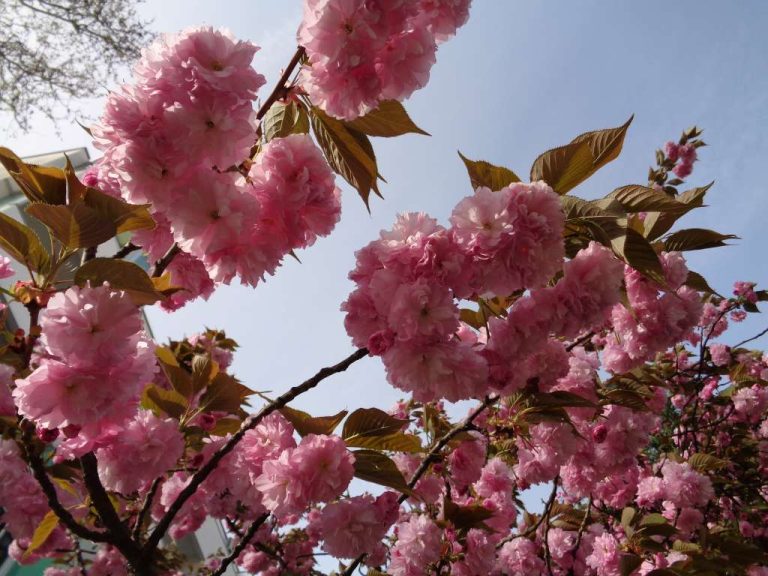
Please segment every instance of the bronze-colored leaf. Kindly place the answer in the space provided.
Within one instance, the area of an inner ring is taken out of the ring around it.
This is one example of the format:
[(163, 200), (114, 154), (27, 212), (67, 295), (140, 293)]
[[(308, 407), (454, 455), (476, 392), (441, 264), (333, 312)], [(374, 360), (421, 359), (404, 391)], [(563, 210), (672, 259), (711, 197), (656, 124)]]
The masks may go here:
[(693, 271), (689, 271), (685, 283), (688, 286), (698, 291), (708, 294), (719, 295), (708, 283), (703, 276)]
[(253, 394), (252, 390), (245, 386), (232, 376), (228, 374), (219, 372), (209, 385), (200, 400), (200, 409), (207, 411), (222, 411), (231, 414), (239, 414), (242, 410), (242, 406), (247, 404), (247, 398)]
[(115, 236), (117, 231), (113, 223), (82, 203), (71, 205), (57, 205), (42, 203), (32, 203), (25, 209), (28, 213), (47, 226), (55, 238), (68, 248), (73, 249), (95, 247)]
[(475, 528), (490, 531), (490, 528), (483, 522), (491, 517), (495, 514), (489, 509), (477, 504), (465, 506), (461, 506), (448, 499), (444, 499), (444, 515), (445, 519), (451, 522), (457, 529), (465, 531)]
[(628, 185), (619, 188), (610, 193), (607, 198), (613, 199), (621, 205), (627, 213), (642, 212), (667, 212), (677, 214), (682, 214), (689, 210), (691, 207), (685, 203), (679, 202), (665, 193), (648, 187), (637, 185)]
[(728, 461), (706, 453), (693, 453), (688, 459), (688, 463), (691, 467), (700, 472), (707, 472), (724, 469), (728, 466)]
[(676, 199), (678, 203), (686, 206), (686, 211), (681, 213), (672, 213), (650, 212), (646, 215), (644, 222), (644, 236), (650, 240), (655, 240), (670, 230), (677, 220), (685, 213), (696, 208), (704, 206), (703, 201), (707, 191), (713, 186), (714, 181), (706, 186), (691, 189), (680, 194)]
[(169, 390), (150, 384), (143, 390), (141, 403), (142, 407), (149, 409), (160, 415), (166, 415), (178, 420), (186, 413), (188, 405), (187, 399), (174, 390)]
[(420, 453), (424, 451), (419, 437), (413, 434), (399, 433), (393, 433), (395, 434), (370, 436), (354, 436), (344, 441), (349, 447), (360, 448), (369, 448), (369, 449), (411, 453)]
[(616, 158), (620, 154), (626, 132), (634, 117), (630, 117), (628, 121), (620, 127), (583, 133), (568, 144), (545, 152), (536, 159), (531, 169), (531, 181), (544, 180), (558, 193), (563, 195), (588, 178), (600, 168)]
[(344, 124), (360, 133), (376, 137), (394, 137), (410, 133), (415, 133), (429, 136), (429, 134), (417, 126), (409, 116), (401, 103), (395, 100), (386, 100), (379, 103), (378, 107), (365, 115), (354, 120), (344, 122)]
[(409, 488), (405, 479), (395, 463), (387, 456), (379, 452), (372, 450), (364, 449), (354, 451), (353, 454), (355, 458), (354, 468), (356, 477), (366, 481), (392, 488), (402, 493), (409, 495), (413, 495), (413, 491)]
[(13, 258), (36, 272), (45, 273), (49, 270), (50, 262), (49, 256), (36, 234), (33, 230), (0, 211), (0, 247), (4, 250)]
[(472, 188), (486, 187), (494, 191), (498, 191), (512, 183), (520, 182), (520, 178), (512, 171), (504, 167), (496, 166), (486, 161), (481, 160), (475, 161), (468, 159), (461, 152), (457, 152), (466, 166)]
[(107, 281), (113, 289), (126, 291), (137, 305), (151, 304), (163, 298), (163, 294), (157, 291), (148, 274), (139, 266), (127, 261), (108, 258), (96, 258), (87, 262), (77, 270), (74, 280), (77, 285), (82, 286), (89, 282), (93, 286), (99, 286)]
[(697, 228), (680, 230), (668, 236), (664, 241), (664, 249), (667, 251), (688, 251), (706, 249), (715, 247), (726, 246), (725, 240), (738, 239), (738, 236), (727, 234), (722, 234), (712, 230)]
[(612, 239), (611, 246), (615, 254), (640, 273), (662, 286), (666, 286), (664, 272), (658, 257), (655, 251), (648, 241), (640, 234), (631, 228), (626, 228), (623, 235)]
[(343, 428), (342, 437), (347, 441), (353, 440), (358, 437), (365, 436), (387, 436), (399, 432), (409, 421), (396, 418), (381, 410), (376, 408), (362, 408), (354, 411), (347, 419)]
[(338, 425), (348, 413), (345, 409), (332, 416), (314, 417), (303, 411), (286, 406), (280, 409), (281, 414), (290, 421), (300, 436), (305, 436), (309, 434), (326, 435), (331, 435)]
[(311, 111), (311, 124), (317, 141), (332, 169), (341, 176), (352, 186), (357, 190), (367, 207), (371, 190), (378, 193), (376, 181), (379, 176), (375, 156), (367, 136), (349, 128), (342, 122), (325, 114), (322, 110), (313, 107)]
[(61, 168), (40, 166), (25, 163), (9, 149), (0, 146), (0, 161), (31, 202), (44, 202), (52, 204), (64, 204), (66, 200), (67, 181), (64, 172)]

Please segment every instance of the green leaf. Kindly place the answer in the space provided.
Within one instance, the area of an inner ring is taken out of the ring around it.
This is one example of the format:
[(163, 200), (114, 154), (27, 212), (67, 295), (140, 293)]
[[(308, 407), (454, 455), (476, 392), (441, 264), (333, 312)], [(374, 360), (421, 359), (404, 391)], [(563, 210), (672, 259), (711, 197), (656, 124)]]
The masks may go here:
[(372, 450), (363, 449), (354, 451), (353, 454), (355, 458), (354, 469), (355, 467), (355, 477), (370, 482), (392, 488), (402, 493), (409, 495), (413, 495), (413, 491), (409, 488), (405, 479), (393, 461), (385, 455), (379, 452)]
[(376, 137), (394, 137), (410, 133), (414, 133), (429, 136), (429, 134), (417, 126), (410, 118), (402, 104), (395, 100), (385, 100), (380, 103), (376, 109), (354, 120), (344, 122), (345, 125), (363, 134)]
[(50, 262), (49, 256), (36, 234), (33, 230), (0, 211), (0, 247), (16, 260), (24, 264), (35, 272), (45, 273), (49, 270)]
[(311, 124), (317, 141), (332, 169), (341, 176), (352, 186), (357, 190), (367, 207), (371, 189), (378, 194), (377, 184), (378, 170), (375, 156), (368, 137), (347, 127), (340, 121), (327, 115), (320, 109), (313, 107), (311, 111)]
[(59, 524), (59, 518), (52, 510), (47, 512), (34, 531), (32, 538), (27, 548), (23, 554), (23, 558), (26, 558), (43, 545), (48, 538)]
[(136, 305), (152, 304), (164, 298), (163, 293), (157, 291), (149, 275), (139, 266), (127, 261), (108, 258), (96, 258), (87, 262), (76, 271), (74, 280), (77, 285), (82, 286), (89, 282), (94, 286), (99, 286), (107, 281), (112, 289), (126, 291), (132, 299)]
[(167, 390), (151, 383), (144, 390), (142, 394), (141, 405), (145, 408), (151, 410), (159, 415), (167, 415), (178, 420), (186, 413), (188, 406), (188, 402), (186, 398), (174, 390)]
[(330, 435), (347, 414), (347, 410), (343, 410), (333, 416), (313, 417), (307, 413), (287, 406), (279, 410), (281, 413), (290, 422), (301, 436), (305, 436), (309, 434), (324, 435)]
[(520, 182), (520, 178), (512, 171), (504, 167), (496, 166), (483, 160), (475, 161), (466, 158), (461, 152), (457, 152), (466, 166), (472, 188), (487, 187), (493, 191), (497, 191), (515, 182)]
[(625, 507), (622, 511), (620, 523), (628, 537), (631, 538), (634, 532), (633, 522), (635, 519), (637, 514), (637, 510), (631, 507)]
[(535, 160), (531, 169), (531, 181), (544, 180), (558, 193), (563, 195), (588, 178), (600, 168), (616, 158), (621, 151), (626, 132), (632, 120), (632, 116), (624, 125), (616, 128), (588, 132), (577, 137), (569, 144), (545, 152)]
[(667, 251), (688, 251), (706, 249), (715, 247), (726, 246), (725, 240), (738, 239), (738, 236), (727, 234), (721, 234), (712, 230), (697, 228), (680, 230), (668, 236), (664, 242), (664, 249)]
[(288, 103), (275, 102), (269, 109), (264, 117), (262, 125), (266, 142), (276, 138), (282, 138), (292, 134), (305, 133), (309, 132), (309, 119), (305, 107), (299, 103), (292, 101)]
[(658, 256), (651, 245), (641, 234), (630, 228), (626, 228), (624, 235), (612, 239), (611, 246), (615, 254), (636, 270), (648, 278), (660, 285), (665, 287), (666, 283), (663, 269), (659, 260)]
[(619, 188), (610, 193), (606, 198), (612, 199), (619, 203), (624, 209), (628, 213), (657, 211), (655, 212), (665, 212), (681, 214), (690, 209), (689, 206), (674, 199), (665, 193), (648, 187), (637, 185), (628, 185)]

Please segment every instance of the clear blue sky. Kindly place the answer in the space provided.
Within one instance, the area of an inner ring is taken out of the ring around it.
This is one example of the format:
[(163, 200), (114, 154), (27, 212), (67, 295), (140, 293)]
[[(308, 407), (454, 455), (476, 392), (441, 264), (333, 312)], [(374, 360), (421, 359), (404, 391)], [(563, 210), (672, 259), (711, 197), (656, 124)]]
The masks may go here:
[[(693, 123), (703, 127), (708, 147), (702, 150), (691, 182), (699, 186), (716, 179), (706, 207), (682, 221), (688, 227), (710, 227), (742, 237), (730, 247), (690, 255), (690, 265), (724, 293), (735, 279), (753, 280), (768, 288), (765, 250), (768, 246), (766, 171), (768, 160), (768, 36), (768, 1), (725, 2), (713, 0), (646, 1), (566, 0), (541, 2), (475, 0), (469, 22), (453, 40), (441, 46), (429, 85), (405, 103), (413, 119), (433, 137), (412, 136), (374, 142), (381, 171), (388, 183), (381, 187), (386, 200), (373, 199), (371, 216), (352, 190), (344, 186), (343, 218), (333, 235), (300, 254), (302, 265), (290, 259), (277, 275), (255, 290), (235, 286), (222, 288), (207, 302), (198, 302), (173, 315), (150, 309), (152, 327), (160, 340), (195, 332), (206, 326), (223, 328), (243, 346), (235, 365), (236, 373), (253, 389), (281, 391), (314, 373), (319, 367), (341, 360), (352, 350), (338, 309), (351, 287), (345, 276), (354, 264), (353, 251), (375, 237), (401, 211), (426, 211), (444, 222), (457, 201), (472, 191), (456, 151), (508, 166), (524, 177), (537, 154), (588, 130), (618, 125), (636, 114), (621, 157), (571, 193), (586, 198), (601, 196), (623, 184), (644, 183), (655, 149)], [(300, 0), (222, 2), (151, 0), (141, 7), (159, 32), (201, 24), (224, 26), (262, 46), (254, 64), (272, 84), (295, 48), (295, 33), (301, 14)], [(390, 405), (399, 395), (386, 384), (379, 360), (366, 359), (297, 403), (319, 416), (360, 406)], [(76, 127), (63, 127), (59, 138), (44, 121), (30, 135), (10, 137), (3, 142), (22, 155), (88, 144), (87, 135)], [(746, 337), (768, 325), (768, 315), (737, 331)], [(86, 104), (93, 116), (99, 112), (101, 101)]]

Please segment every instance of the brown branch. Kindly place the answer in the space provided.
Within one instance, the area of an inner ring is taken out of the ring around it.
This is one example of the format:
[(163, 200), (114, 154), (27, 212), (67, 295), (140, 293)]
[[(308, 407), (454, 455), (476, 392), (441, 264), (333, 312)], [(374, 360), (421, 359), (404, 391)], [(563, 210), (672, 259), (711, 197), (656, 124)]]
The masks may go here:
[(267, 519), (270, 515), (269, 513), (265, 513), (252, 523), (233, 550), (228, 556), (223, 559), (219, 568), (210, 576), (222, 576), (232, 562), (237, 559), (242, 552), (248, 545), (253, 538), (260, 527)]
[(166, 269), (170, 264), (176, 255), (181, 252), (181, 248), (175, 242), (173, 245), (160, 260), (157, 261), (154, 266), (150, 277), (160, 277)]
[(65, 527), (78, 537), (101, 543), (112, 543), (114, 539), (107, 533), (92, 530), (78, 523), (67, 509), (60, 502), (55, 487), (48, 475), (40, 455), (36, 453), (31, 443), (31, 437), (34, 429), (31, 423), (27, 423), (21, 444), (28, 462), (35, 478), (45, 494), (49, 508), (53, 511)]
[(503, 539), (496, 545), (496, 549), (500, 549), (506, 543), (521, 537), (527, 537), (535, 533), (541, 525), (545, 519), (548, 519), (553, 504), (555, 500), (559, 481), (559, 475), (553, 482), (553, 487), (549, 497), (545, 504), (545, 508), (541, 516), (535, 524), (530, 527), (524, 532), (509, 536)]
[(155, 495), (162, 481), (162, 477), (158, 477), (153, 482), (145, 498), (136, 520), (132, 533), (132, 537), (134, 541), (139, 542), (142, 527), (151, 507)]
[[(425, 457), (416, 471), (408, 483), (408, 487), (413, 489), (421, 477), (425, 474), (429, 467), (437, 458), (440, 453), (456, 435), (469, 429), (477, 417), (490, 406), (499, 400), (499, 396), (489, 396), (461, 422), (456, 425), (443, 436), (435, 445)], [(353, 560), (353, 562), (343, 571), (342, 576), (351, 576), (355, 570), (365, 558), (366, 554), (362, 554)], [(402, 493), (397, 502), (401, 505), (409, 496)]]
[(142, 248), (130, 242), (124, 246), (114, 254), (111, 258), (116, 259), (121, 259), (133, 252)]
[(368, 355), (367, 348), (361, 348), (334, 366), (323, 368), (312, 377), (301, 384), (292, 388), (282, 395), (262, 408), (258, 413), (247, 418), (236, 433), (194, 474), (187, 485), (181, 492), (155, 527), (143, 548), (143, 553), (149, 555), (154, 551), (175, 517), (179, 512), (184, 504), (196, 491), (203, 482), (213, 471), (224, 457), (231, 452), (242, 439), (248, 430), (253, 429), (268, 415), (282, 408), (298, 396), (317, 386), (320, 382), (330, 376), (344, 371), (354, 363)]
[(265, 116), (271, 106), (279, 99), (285, 96), (286, 88), (286, 84), (294, 70), (304, 55), (305, 51), (303, 47), (299, 46), (274, 88), (272, 92), (267, 98), (257, 112), (256, 118), (260, 120)]
[(143, 558), (139, 546), (134, 542), (126, 525), (120, 518), (99, 478), (96, 457), (92, 451), (79, 458), (83, 472), (83, 480), (95, 508), (102, 522), (114, 540), (114, 544), (125, 557), (131, 566), (135, 568), (141, 566), (148, 572), (151, 560), (148, 556)]

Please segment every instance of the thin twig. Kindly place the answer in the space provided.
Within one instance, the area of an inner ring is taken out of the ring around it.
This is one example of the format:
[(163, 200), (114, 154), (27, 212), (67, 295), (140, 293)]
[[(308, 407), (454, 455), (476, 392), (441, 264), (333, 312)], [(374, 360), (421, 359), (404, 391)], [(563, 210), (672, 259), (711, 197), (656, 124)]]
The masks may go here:
[(265, 116), (271, 106), (279, 99), (284, 96), (285, 86), (291, 75), (294, 69), (299, 63), (305, 52), (304, 48), (299, 46), (277, 83), (272, 92), (264, 102), (257, 112), (256, 118), (260, 120)]
[(175, 242), (173, 245), (160, 260), (157, 261), (154, 266), (151, 275), (153, 277), (160, 277), (166, 269), (170, 264), (176, 255), (181, 252), (181, 248)]
[(314, 376), (303, 383), (292, 388), (282, 395), (262, 408), (258, 413), (247, 418), (236, 433), (194, 474), (185, 488), (181, 491), (176, 499), (170, 506), (151, 534), (143, 548), (143, 554), (151, 554), (155, 549), (186, 501), (193, 495), (201, 484), (213, 471), (224, 457), (232, 451), (245, 435), (247, 431), (253, 429), (268, 415), (282, 408), (298, 396), (318, 385), (321, 381), (332, 375), (345, 371), (349, 366), (368, 355), (367, 348), (361, 348), (336, 365), (319, 370)]
[(129, 243), (124, 246), (114, 254), (111, 258), (116, 259), (121, 259), (133, 252), (141, 249), (141, 247), (129, 242)]
[(744, 345), (745, 344), (758, 339), (766, 334), (768, 334), (768, 328), (767, 328), (762, 331), (756, 335), (752, 337), (742, 341), (733, 346), (733, 348), (738, 348)]
[(139, 542), (142, 526), (152, 505), (154, 497), (162, 481), (162, 477), (158, 477), (153, 482), (145, 498), (133, 528), (132, 535), (134, 541)]
[(220, 576), (225, 573), (230, 564), (239, 557), (242, 552), (248, 545), (253, 538), (260, 527), (269, 517), (270, 513), (265, 513), (252, 523), (233, 550), (227, 557), (223, 558), (220, 567), (210, 576)]
[(78, 523), (67, 509), (59, 501), (56, 489), (48, 475), (41, 457), (37, 454), (31, 442), (31, 437), (33, 428), (30, 423), (23, 435), (23, 439), (21, 444), (36, 480), (41, 487), (46, 497), (48, 505), (65, 527), (78, 537), (101, 543), (111, 543), (115, 540), (110, 534), (92, 530)]
[[(474, 420), (484, 411), (498, 400), (500, 396), (489, 396), (461, 422), (454, 426), (441, 438), (424, 458), (419, 467), (415, 472), (408, 483), (408, 487), (413, 489), (421, 478), (426, 472), (442, 450), (454, 437), (460, 433), (468, 430), (472, 425)], [(353, 560), (351, 564), (343, 571), (342, 576), (351, 576), (355, 570), (365, 558), (366, 554), (362, 554)], [(409, 497), (407, 494), (402, 494), (397, 501), (401, 504)]]
[(554, 481), (552, 490), (545, 505), (545, 509), (537, 522), (523, 532), (509, 536), (501, 540), (496, 546), (498, 550), (506, 543), (521, 537), (527, 537), (535, 533), (544, 521), (549, 516), (549, 512), (555, 500), (558, 485), (559, 477)]

